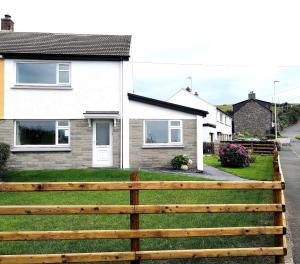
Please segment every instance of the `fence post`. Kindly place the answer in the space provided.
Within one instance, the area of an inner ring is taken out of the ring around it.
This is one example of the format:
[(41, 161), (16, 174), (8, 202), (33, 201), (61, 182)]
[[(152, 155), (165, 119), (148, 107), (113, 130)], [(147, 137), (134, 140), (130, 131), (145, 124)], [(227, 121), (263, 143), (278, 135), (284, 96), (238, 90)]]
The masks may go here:
[[(130, 228), (134, 230), (138, 229), (140, 228), (139, 221), (139, 214), (131, 214), (130, 217)], [(139, 190), (130, 190), (130, 205), (139, 205)], [(136, 252), (136, 251), (140, 251), (140, 239), (138, 238), (132, 238), (131, 241), (131, 251)], [(139, 181), (139, 172), (133, 172), (132, 174), (131, 172), (130, 179), (132, 181)], [(140, 262), (140, 260), (135, 260), (131, 261), (131, 264), (139, 264)]]
[[(281, 176), (279, 168), (278, 152), (276, 148), (274, 152), (273, 169), (273, 181), (281, 181)], [(284, 226), (283, 219), (283, 213), (281, 212), (275, 212), (274, 215), (274, 225), (277, 226)], [(283, 204), (282, 195), (282, 190), (273, 190), (273, 201), (274, 203)], [(282, 247), (286, 246), (284, 244), (283, 235), (275, 235), (275, 246)], [(284, 258), (284, 256), (276, 256), (275, 259), (275, 263), (285, 263)]]

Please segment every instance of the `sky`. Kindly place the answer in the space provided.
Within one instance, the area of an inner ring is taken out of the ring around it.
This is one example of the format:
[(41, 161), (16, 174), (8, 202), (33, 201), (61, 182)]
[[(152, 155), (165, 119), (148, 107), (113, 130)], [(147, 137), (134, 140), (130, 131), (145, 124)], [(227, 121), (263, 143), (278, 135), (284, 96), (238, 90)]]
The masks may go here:
[(41, 1), (33, 0), (2, 0), (0, 16), (9, 13), (15, 23), (15, 31), (72, 33), (109, 34), (132, 34), (131, 60), (134, 89), (135, 93), (159, 99), (166, 100), (179, 89), (189, 86), (203, 98), (213, 104), (230, 104), (245, 100), (250, 91), (254, 91), (260, 100), (274, 101), (274, 80), (279, 81), (276, 85), (276, 102), (300, 103), (300, 36), (299, 32), (300, 18), (300, 1), (282, 0), (180, 0), (62, 0)]

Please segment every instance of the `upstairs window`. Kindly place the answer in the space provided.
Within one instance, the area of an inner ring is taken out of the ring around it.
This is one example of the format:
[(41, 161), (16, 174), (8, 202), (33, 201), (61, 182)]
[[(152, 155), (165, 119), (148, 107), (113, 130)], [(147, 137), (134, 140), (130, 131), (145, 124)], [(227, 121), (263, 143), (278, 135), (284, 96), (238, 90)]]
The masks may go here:
[(182, 121), (180, 120), (145, 120), (144, 127), (145, 139), (144, 143), (147, 144), (182, 144)]
[(41, 62), (16, 62), (16, 83), (19, 84), (43, 85), (70, 85), (70, 63), (63, 63)]

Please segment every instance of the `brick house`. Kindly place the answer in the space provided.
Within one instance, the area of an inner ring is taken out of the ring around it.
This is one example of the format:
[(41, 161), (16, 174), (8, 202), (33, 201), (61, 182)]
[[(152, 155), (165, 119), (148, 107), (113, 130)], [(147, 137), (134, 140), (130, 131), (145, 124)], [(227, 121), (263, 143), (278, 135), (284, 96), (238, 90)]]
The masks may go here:
[(272, 103), (256, 99), (255, 93), (253, 91), (249, 93), (247, 100), (237, 103), (233, 105), (233, 115), (234, 129), (234, 133), (240, 133), (247, 132), (254, 136), (260, 137), (264, 137), (272, 133)]
[(133, 94), (130, 57), (131, 36), (111, 35), (67, 34), (32, 32), (14, 32), (14, 24), (7, 14), (1, 21), (0, 44), (0, 141), (9, 144), (12, 152), (7, 166), (16, 169), (54, 169), (100, 167), (136, 168), (145, 167), (161, 167), (170, 166), (171, 159), (177, 154), (186, 154), (194, 160), (193, 166), (203, 171), (203, 135), (202, 131), (203, 119), (209, 112), (197, 109)]

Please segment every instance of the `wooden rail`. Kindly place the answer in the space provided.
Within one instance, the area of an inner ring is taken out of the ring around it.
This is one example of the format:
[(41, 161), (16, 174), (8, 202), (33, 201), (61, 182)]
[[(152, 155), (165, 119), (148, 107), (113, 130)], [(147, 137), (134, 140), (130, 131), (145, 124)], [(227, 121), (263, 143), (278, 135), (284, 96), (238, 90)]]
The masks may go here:
[[(53, 240), (131, 239), (131, 251), (125, 252), (107, 252), (85, 253), (15, 255), (0, 255), (0, 264), (69, 263), (77, 263), (115, 261), (131, 261), (131, 263), (138, 264), (142, 260), (153, 260), (222, 257), (275, 256), (277, 263), (283, 263), (287, 251), (286, 236), (285, 203), (283, 190), (285, 186), (280, 164), (279, 156), (277, 150), (274, 153), (274, 161), (273, 165), (274, 171), (273, 181), (258, 182), (252, 181), (243, 182), (205, 181), (139, 181), (139, 176), (137, 172), (132, 173), (128, 182), (60, 182), (54, 183), (50, 182), (30, 183), (0, 183), (0, 192), (34, 192), (57, 191), (122, 191), (126, 190), (130, 192), (130, 204), (125, 205), (0, 205), (0, 215), (57, 215), (80, 214), (130, 214), (130, 229), (120, 230), (87, 230), (65, 231), (18, 231), (0, 232), (0, 241), (20, 241)], [(157, 229), (140, 229), (140, 214), (210, 213), (246, 213), (269, 212), (274, 214), (274, 226), (268, 226), (196, 228)], [(273, 203), (267, 204), (167, 204), (145, 205), (139, 204), (139, 190), (273, 190)], [(271, 235), (275, 237), (275, 245), (271, 247), (204, 249), (143, 251), (140, 244), (140, 239), (155, 238), (207, 237), (248, 236), (254, 236), (257, 235)]]

